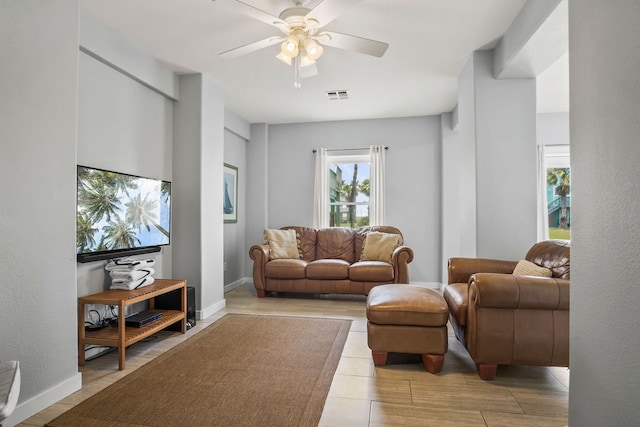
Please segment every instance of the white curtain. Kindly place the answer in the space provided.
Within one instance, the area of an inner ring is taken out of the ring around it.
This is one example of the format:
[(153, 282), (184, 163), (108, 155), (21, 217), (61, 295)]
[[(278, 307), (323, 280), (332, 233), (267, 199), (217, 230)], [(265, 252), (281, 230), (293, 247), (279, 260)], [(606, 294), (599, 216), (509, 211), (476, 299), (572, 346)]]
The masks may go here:
[(385, 225), (386, 218), (385, 213), (385, 146), (381, 145), (372, 145), (370, 148), (370, 182), (369, 221), (370, 225)]
[(537, 165), (538, 169), (537, 174), (538, 181), (537, 198), (537, 217), (538, 219), (537, 234), (538, 241), (547, 240), (549, 235), (548, 212), (547, 189), (546, 169), (545, 158), (545, 147), (542, 143), (537, 146)]
[(319, 148), (316, 150), (315, 171), (314, 196), (314, 211), (313, 224), (314, 228), (325, 228), (329, 226), (329, 195), (328, 164), (326, 148)]

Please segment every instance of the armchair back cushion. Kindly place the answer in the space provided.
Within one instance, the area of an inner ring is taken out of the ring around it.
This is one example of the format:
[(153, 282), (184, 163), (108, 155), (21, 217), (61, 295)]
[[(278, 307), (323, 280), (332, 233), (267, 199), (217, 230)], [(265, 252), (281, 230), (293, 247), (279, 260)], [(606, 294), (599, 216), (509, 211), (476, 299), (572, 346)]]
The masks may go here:
[(525, 256), (525, 259), (545, 268), (552, 269), (552, 278), (570, 279), (570, 242), (566, 241), (552, 240), (535, 243)]

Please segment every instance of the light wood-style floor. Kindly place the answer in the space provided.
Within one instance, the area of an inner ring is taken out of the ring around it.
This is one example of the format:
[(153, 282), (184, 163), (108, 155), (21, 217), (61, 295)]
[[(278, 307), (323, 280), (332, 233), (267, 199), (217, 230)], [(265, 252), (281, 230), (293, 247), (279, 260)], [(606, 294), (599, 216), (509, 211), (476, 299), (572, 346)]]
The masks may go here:
[(117, 352), (111, 353), (88, 362), (80, 370), (83, 375), (83, 388), (25, 421), (19, 426), (42, 426), (65, 411), (156, 357), (228, 313), (309, 316), (353, 319), (353, 323), (336, 373), (331, 387), (319, 425), (324, 427), (393, 426), (567, 426), (569, 375), (567, 368), (527, 367), (499, 367), (496, 381), (484, 382), (477, 377), (473, 363), (464, 349), (450, 332), (448, 351), (441, 374), (433, 375), (423, 370), (420, 360), (405, 356), (384, 367), (374, 367), (367, 344), (365, 305), (365, 296), (306, 296), (290, 295), (258, 299), (252, 285), (244, 285), (225, 294), (226, 309), (199, 323), (184, 335), (174, 332), (161, 332), (151, 340), (134, 344), (127, 349), (126, 370), (118, 371)]

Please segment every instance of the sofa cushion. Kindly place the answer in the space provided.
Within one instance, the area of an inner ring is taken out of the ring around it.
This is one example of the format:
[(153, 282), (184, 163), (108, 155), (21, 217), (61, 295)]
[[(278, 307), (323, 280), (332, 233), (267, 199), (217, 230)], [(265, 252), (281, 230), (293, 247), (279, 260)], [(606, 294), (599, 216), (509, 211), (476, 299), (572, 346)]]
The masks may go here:
[(513, 276), (530, 276), (551, 277), (552, 273), (550, 269), (543, 267), (539, 266), (536, 264), (526, 260), (520, 260), (517, 264), (513, 272)]
[(400, 245), (400, 236), (396, 234), (377, 232), (371, 232), (367, 234), (364, 243), (360, 261), (384, 261), (391, 264), (393, 251)]
[[(371, 323), (382, 325), (402, 325), (436, 327), (442, 327), (446, 326), (448, 319), (447, 305), (438, 291), (417, 285), (403, 284), (397, 285), (383, 285), (374, 287), (370, 292), (367, 299), (366, 310), (367, 319)], [(446, 342), (446, 331), (443, 338)]]
[(370, 282), (385, 282), (389, 283), (394, 281), (394, 275), (393, 266), (383, 261), (360, 261), (351, 265), (349, 269), (349, 279), (353, 281)]
[(404, 244), (403, 237), (399, 229), (395, 227), (391, 226), (366, 226), (356, 229), (354, 241), (355, 245), (355, 254), (356, 260), (361, 260), (362, 251), (366, 237), (368, 233), (374, 231), (393, 234), (396, 234), (400, 236), (400, 240), (399, 244), (402, 245)]
[(266, 263), (265, 268), (265, 277), (279, 279), (304, 279), (306, 270), (307, 262), (303, 260), (289, 259), (276, 259)]
[(326, 280), (349, 279), (349, 263), (343, 260), (335, 259), (323, 259), (310, 262), (306, 268), (306, 277), (310, 279)]
[(316, 255), (315, 259), (341, 259), (351, 264), (355, 261), (354, 250), (354, 230), (343, 228), (327, 228), (318, 230), (317, 235)]
[(314, 228), (298, 226), (287, 226), (282, 228), (283, 230), (287, 229), (291, 229), (296, 231), (298, 238), (298, 242), (301, 259), (308, 261), (312, 261), (316, 259), (316, 250), (317, 230)]
[(270, 248), (269, 256), (270, 260), (281, 259), (300, 259), (300, 254), (298, 244), (297, 234), (295, 230), (280, 230), (264, 229), (264, 235)]

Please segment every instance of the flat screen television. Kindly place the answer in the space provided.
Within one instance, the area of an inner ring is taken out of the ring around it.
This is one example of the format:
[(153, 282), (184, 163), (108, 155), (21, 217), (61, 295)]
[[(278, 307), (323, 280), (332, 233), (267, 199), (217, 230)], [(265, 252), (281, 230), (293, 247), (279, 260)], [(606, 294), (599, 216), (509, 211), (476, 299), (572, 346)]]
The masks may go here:
[(170, 244), (170, 216), (171, 182), (78, 165), (77, 170), (77, 216), (76, 239), (77, 259), (80, 263), (144, 253), (159, 252), (161, 246)]

